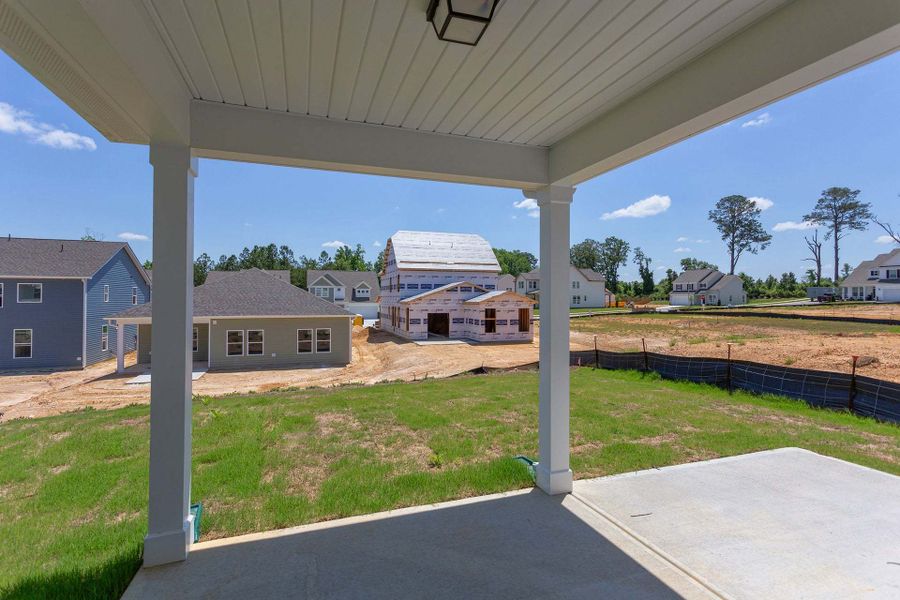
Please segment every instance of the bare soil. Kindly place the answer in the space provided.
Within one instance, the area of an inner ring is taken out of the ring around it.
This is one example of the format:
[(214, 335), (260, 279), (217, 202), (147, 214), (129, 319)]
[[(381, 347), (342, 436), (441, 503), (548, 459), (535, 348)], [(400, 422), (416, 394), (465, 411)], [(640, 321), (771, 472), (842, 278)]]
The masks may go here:
[(873, 319), (892, 319), (900, 321), (900, 304), (893, 303), (881, 304), (843, 304), (839, 302), (816, 305), (789, 307), (772, 307), (753, 309), (753, 311), (777, 313), (798, 314), (817, 316), (827, 316), (868, 318)]
[[(206, 396), (220, 396), (235, 393), (262, 392), (287, 388), (329, 387), (350, 384), (369, 384), (396, 380), (409, 381), (427, 378), (443, 378), (482, 367), (505, 368), (529, 364), (538, 360), (538, 342), (503, 344), (465, 344), (418, 345), (390, 334), (369, 329), (354, 328), (352, 362), (345, 367), (226, 371), (210, 371), (193, 383), (193, 393)], [(115, 361), (100, 363), (81, 371), (23, 374), (0, 376), (0, 421), (24, 417), (38, 417), (87, 408), (113, 408), (150, 401), (150, 385), (125, 385), (126, 381), (147, 370), (144, 366), (134, 364), (134, 356), (126, 359), (126, 374), (115, 374)], [(575, 341), (572, 349), (586, 349)]]
[[(678, 355), (724, 357), (731, 343), (733, 358), (780, 365), (849, 373), (852, 355), (867, 357), (857, 373), (900, 383), (900, 332), (896, 327), (788, 319), (665, 315), (608, 315), (572, 320), (571, 348), (578, 351), (593, 348), (595, 335), (600, 349), (619, 351), (640, 351), (644, 339), (648, 350)], [(511, 344), (464, 344), (419, 345), (382, 332), (356, 327), (353, 336), (353, 360), (347, 367), (257, 370), (235, 372), (211, 371), (192, 384), (196, 395), (219, 396), (235, 393), (264, 392), (278, 389), (320, 387), (448, 377), (480, 367), (509, 368), (538, 361), (538, 334), (533, 343)], [(24, 417), (39, 417), (88, 408), (104, 409), (149, 402), (150, 385), (125, 385), (126, 381), (147, 370), (145, 366), (133, 365), (133, 355), (126, 360), (127, 372), (123, 376), (115, 374), (115, 361), (104, 362), (79, 371), (6, 375), (0, 377), (0, 421)], [(899, 305), (838, 305), (825, 308), (766, 309), (880, 318), (893, 316)]]

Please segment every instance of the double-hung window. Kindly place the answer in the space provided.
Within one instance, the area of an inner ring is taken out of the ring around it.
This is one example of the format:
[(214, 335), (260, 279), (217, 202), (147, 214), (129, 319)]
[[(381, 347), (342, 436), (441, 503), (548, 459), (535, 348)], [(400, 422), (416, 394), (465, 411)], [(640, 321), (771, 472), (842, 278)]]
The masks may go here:
[(101, 351), (109, 351), (109, 325), (105, 324), (101, 326), (101, 337), (100, 341), (101, 347)]
[(297, 329), (297, 354), (313, 353), (312, 329)]
[(247, 330), (247, 355), (259, 356), (264, 354), (264, 330)]
[(244, 334), (243, 330), (228, 330), (226, 333), (226, 356), (242, 356), (244, 353)]
[(137, 305), (138, 295), (138, 288), (136, 287), (132, 287), (131, 290), (131, 301), (132, 305)]
[(316, 353), (331, 353), (331, 328), (320, 328), (316, 330)]
[(42, 303), (42, 283), (19, 283), (17, 286), (17, 299), (18, 303)]
[(485, 310), (484, 318), (485, 316), (484, 327), (484, 333), (496, 333), (496, 309), (489, 308)]
[(196, 353), (199, 349), (199, 334), (198, 327), (193, 327), (192, 334), (192, 352)]
[(110, 289), (109, 285), (104, 285), (103, 288), (103, 301), (104, 303), (108, 303), (110, 298)]
[(32, 356), (32, 344), (33, 338), (31, 329), (14, 329), (13, 334), (14, 359), (31, 358)]

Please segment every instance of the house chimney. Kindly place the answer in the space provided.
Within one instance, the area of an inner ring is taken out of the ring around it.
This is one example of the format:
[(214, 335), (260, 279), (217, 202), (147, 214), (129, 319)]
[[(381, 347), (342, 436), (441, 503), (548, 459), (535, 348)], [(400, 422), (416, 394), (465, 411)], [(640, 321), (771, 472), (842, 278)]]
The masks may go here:
[(64, 248), (64, 246), (61, 242), (60, 248), (60, 252), (63, 252)]

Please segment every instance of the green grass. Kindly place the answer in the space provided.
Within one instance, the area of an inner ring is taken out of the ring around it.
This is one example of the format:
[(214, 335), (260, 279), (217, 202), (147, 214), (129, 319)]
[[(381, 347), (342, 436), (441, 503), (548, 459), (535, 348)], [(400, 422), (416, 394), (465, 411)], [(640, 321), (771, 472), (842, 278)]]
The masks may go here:
[[(194, 403), (193, 498), (204, 501), (203, 539), (214, 538), (530, 486), (527, 471), (510, 457), (537, 453), (537, 374), (528, 372), (326, 390), (288, 391), (213, 399)], [(0, 596), (16, 598), (118, 597), (139, 564), (140, 543), (146, 528), (148, 407), (136, 406), (110, 411), (92, 411), (0, 424)], [(582, 369), (572, 371), (572, 467), (578, 477), (597, 476), (785, 446), (798, 446), (900, 475), (900, 428), (841, 413), (813, 410), (796, 401), (734, 393), (696, 384), (667, 382), (650, 375)]]

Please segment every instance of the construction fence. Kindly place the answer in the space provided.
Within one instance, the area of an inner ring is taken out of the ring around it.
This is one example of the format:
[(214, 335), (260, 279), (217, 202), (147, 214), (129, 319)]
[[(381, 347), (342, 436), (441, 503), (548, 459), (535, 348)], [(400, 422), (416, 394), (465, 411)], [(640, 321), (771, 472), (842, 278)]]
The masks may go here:
[(861, 416), (873, 417), (879, 420), (900, 423), (900, 384), (857, 375), (854, 368), (852, 373), (838, 373), (787, 367), (726, 358), (694, 357), (676, 356), (644, 351), (630, 352), (612, 352), (597, 349), (571, 352), (571, 364), (607, 369), (621, 369), (654, 372), (667, 379), (684, 380), (758, 393), (770, 393), (803, 400), (811, 406), (850, 411)]

